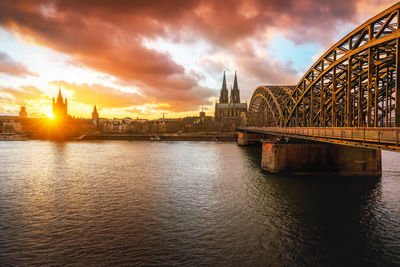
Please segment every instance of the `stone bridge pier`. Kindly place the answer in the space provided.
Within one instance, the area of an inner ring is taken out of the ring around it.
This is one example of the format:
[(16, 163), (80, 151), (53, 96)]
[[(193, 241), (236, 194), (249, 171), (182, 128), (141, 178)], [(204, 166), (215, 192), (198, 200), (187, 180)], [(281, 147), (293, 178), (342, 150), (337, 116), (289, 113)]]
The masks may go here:
[(238, 131), (238, 137), (237, 141), (239, 146), (245, 146), (258, 144), (260, 141), (265, 139), (266, 138), (264, 134), (255, 133), (251, 133), (244, 131)]
[(261, 169), (272, 174), (279, 174), (283, 173), (297, 175), (322, 175), (345, 176), (381, 176), (381, 150), (325, 143), (308, 143), (301, 141), (279, 141), (266, 139), (262, 141), (262, 154)]

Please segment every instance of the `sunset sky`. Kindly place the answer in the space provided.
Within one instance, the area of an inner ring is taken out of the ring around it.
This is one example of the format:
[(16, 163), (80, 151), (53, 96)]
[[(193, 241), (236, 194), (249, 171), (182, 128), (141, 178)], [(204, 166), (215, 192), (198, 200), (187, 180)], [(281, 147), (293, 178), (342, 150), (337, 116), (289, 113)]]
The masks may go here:
[(0, 8), (0, 114), (16, 114), (21, 105), (25, 105), (30, 116), (43, 116), (51, 112), (51, 97), (57, 96), (59, 85), (69, 101), (69, 114), (79, 117), (90, 117), (93, 105), (97, 105), (101, 117), (159, 118), (164, 111), (167, 117), (177, 117), (197, 114), (203, 105), (208, 115), (212, 115), (222, 82), (222, 74), (225, 69), (229, 88), (233, 81), (234, 71), (237, 70), (242, 101), (250, 100), (253, 91), (258, 85), (295, 84), (319, 56), (342, 37), (366, 20), (394, 4), (394, 1), (378, 0), (344, 0), (328, 1), (282, 0), (205, 1), (197, 0), (148, 0), (140, 1), (118, 0), (110, 1), (90, 0), (1, 0)]

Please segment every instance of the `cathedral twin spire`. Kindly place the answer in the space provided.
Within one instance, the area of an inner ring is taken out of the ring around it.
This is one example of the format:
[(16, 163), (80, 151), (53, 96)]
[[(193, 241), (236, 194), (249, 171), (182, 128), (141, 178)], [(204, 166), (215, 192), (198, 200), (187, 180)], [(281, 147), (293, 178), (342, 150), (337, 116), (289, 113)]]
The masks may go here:
[[(240, 103), (240, 94), (238, 86), (237, 77), (236, 71), (235, 70), (235, 75), (233, 89), (231, 87), (231, 94), (230, 103)], [(219, 103), (229, 103), (228, 89), (227, 88), (226, 82), (225, 71), (224, 71), (222, 87), (221, 89)]]
[(240, 103), (240, 94), (238, 86), (237, 77), (236, 70), (235, 72), (235, 76), (234, 81), (233, 90), (231, 90), (231, 103)]
[(219, 103), (228, 103), (228, 92), (226, 82), (225, 71), (224, 71), (222, 87), (221, 89)]

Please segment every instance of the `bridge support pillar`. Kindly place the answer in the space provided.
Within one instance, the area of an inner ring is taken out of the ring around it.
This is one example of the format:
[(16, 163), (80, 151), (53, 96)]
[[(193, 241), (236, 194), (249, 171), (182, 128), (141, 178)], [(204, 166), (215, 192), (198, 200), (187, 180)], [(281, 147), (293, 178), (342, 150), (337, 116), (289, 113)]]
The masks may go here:
[(262, 159), (261, 166), (262, 170), (274, 174), (283, 173), (299, 175), (321, 175), (344, 176), (381, 176), (381, 151), (373, 149), (361, 148), (332, 144), (300, 143), (285, 143), (268, 140), (264, 140), (262, 146)]
[(258, 143), (259, 143), (260, 140), (264, 139), (265, 135), (264, 134), (250, 133), (246, 132), (238, 131), (238, 137), (237, 141), (239, 146), (243, 146), (254, 145)]

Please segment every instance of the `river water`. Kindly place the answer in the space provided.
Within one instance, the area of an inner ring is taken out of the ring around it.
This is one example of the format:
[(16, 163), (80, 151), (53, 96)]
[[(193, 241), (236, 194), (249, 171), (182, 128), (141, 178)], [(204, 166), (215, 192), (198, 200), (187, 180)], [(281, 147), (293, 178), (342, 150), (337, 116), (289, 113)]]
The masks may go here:
[(297, 177), (272, 176), (260, 172), (260, 148), (239, 148), (235, 143), (110, 141), (74, 142), (59, 143), (40, 141), (0, 142), (0, 265), (68, 265), (221, 266), (233, 265), (238, 266), (341, 266), (346, 265), (383, 266), (400, 265), (400, 153), (383, 152), (383, 174), (381, 178)]

